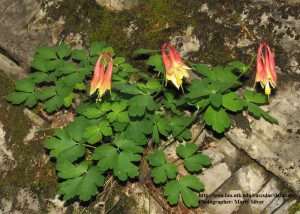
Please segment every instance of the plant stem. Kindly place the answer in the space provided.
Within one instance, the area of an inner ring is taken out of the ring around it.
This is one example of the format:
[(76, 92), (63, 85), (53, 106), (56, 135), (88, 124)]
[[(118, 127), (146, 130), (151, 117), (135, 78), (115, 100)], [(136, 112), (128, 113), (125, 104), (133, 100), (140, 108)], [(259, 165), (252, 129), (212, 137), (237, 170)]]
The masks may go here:
[[(206, 108), (206, 106), (205, 106), (203, 107), (200, 109), (199, 109), (195, 112), (193, 117), (194, 117), (190, 123), (183, 127), (183, 128), (179, 133), (174, 136), (173, 135), (173, 140), (163, 146), (162, 150), (164, 150), (177, 140), (174, 139), (177, 137), (189, 126), (197, 119), (199, 115), (202, 111), (202, 110)], [(202, 129), (201, 127), (201, 131), (199, 135), (200, 135), (204, 128), (204, 124)]]
[(81, 144), (87, 147), (95, 149), (97, 147), (89, 145), (84, 143)]

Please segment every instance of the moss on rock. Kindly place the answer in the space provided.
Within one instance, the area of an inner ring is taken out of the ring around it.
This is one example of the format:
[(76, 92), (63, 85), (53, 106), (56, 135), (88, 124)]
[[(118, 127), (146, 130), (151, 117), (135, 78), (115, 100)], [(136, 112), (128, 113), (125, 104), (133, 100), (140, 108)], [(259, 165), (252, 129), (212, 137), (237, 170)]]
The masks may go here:
[(45, 155), (45, 150), (43, 146), (44, 134), (40, 133), (35, 139), (29, 142), (24, 142), (24, 138), (28, 134), (29, 130), (32, 126), (31, 121), (23, 114), (24, 106), (14, 106), (6, 102), (6, 96), (13, 91), (13, 81), (7, 77), (0, 70), (0, 120), (3, 125), (3, 128), (5, 132), (5, 138), (8, 149), (11, 150), (15, 161), (9, 166), (9, 170), (4, 174), (0, 173), (1, 180), (0, 185), (0, 197), (14, 197), (21, 188), (27, 188), (39, 196), (39, 198), (53, 198), (57, 192), (57, 179), (54, 166), (47, 158)]

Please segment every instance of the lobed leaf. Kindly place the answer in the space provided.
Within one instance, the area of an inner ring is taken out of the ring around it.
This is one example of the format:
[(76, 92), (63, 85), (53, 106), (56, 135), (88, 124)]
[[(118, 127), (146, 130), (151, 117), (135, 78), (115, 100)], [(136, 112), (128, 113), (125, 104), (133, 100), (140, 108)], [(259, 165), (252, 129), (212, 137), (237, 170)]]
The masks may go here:
[(209, 106), (206, 111), (204, 115), (205, 123), (210, 126), (212, 126), (213, 130), (219, 133), (223, 133), (226, 129), (230, 127), (231, 123), (231, 121), (229, 117), (223, 108), (214, 108), (211, 106)]

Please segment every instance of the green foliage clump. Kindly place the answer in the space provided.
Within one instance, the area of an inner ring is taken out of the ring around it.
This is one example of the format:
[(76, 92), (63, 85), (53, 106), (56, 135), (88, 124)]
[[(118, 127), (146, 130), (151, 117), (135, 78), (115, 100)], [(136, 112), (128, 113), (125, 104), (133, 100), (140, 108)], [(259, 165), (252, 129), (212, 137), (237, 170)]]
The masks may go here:
[[(190, 85), (184, 86), (184, 93), (165, 86), (165, 70), (161, 55), (155, 50), (140, 49), (134, 53), (149, 55), (147, 63), (152, 68), (152, 72), (143, 72), (126, 62), (124, 57), (115, 56), (114, 49), (103, 42), (93, 42), (90, 47), (88, 53), (83, 50), (73, 49), (64, 44), (60, 45), (54, 49), (46, 46), (39, 46), (31, 64), (33, 71), (26, 79), (16, 82), (14, 92), (7, 96), (7, 100), (16, 105), (23, 103), (31, 109), (39, 102), (48, 113), (54, 113), (64, 109), (76, 111), (76, 118), (63, 129), (57, 129), (54, 136), (46, 139), (44, 146), (50, 150), (50, 156), (56, 158), (56, 168), (61, 181), (59, 188), (59, 193), (64, 195), (64, 201), (78, 196), (80, 200), (87, 201), (97, 194), (108, 175), (113, 175), (121, 181), (137, 178), (140, 173), (139, 165), (143, 156), (147, 157), (150, 167), (150, 174), (155, 184), (165, 185), (164, 194), (171, 205), (177, 204), (180, 197), (187, 207), (197, 207), (199, 203), (198, 191), (203, 190), (204, 186), (193, 173), (198, 172), (210, 165), (211, 161), (209, 157), (198, 152), (198, 146), (193, 142), (189, 142), (179, 145), (176, 151), (184, 166), (191, 175), (181, 175), (175, 163), (168, 163), (163, 149), (169, 145), (163, 143), (171, 137), (178, 142), (191, 140), (190, 126), (203, 117), (204, 126), (211, 127), (216, 133), (222, 133), (230, 127), (231, 121), (229, 114), (237, 114), (246, 109), (255, 116), (264, 118), (273, 123), (278, 122), (258, 106), (268, 102), (267, 96), (253, 91), (243, 91), (243, 97), (236, 92), (243, 85), (239, 78), (250, 68), (240, 61), (234, 61), (225, 67), (217, 66), (212, 68), (204, 64), (189, 64), (202, 78), (192, 80)], [(100, 102), (95, 101), (96, 97), (88, 95), (86, 84), (91, 79), (93, 70), (98, 57), (101, 53), (110, 53), (113, 57), (113, 68), (112, 91), (105, 94)], [(138, 76), (138, 83), (131, 84), (132, 76)], [(184, 110), (188, 110), (192, 113), (191, 117), (184, 114)], [(76, 102), (74, 97), (79, 97), (81, 103)], [(150, 155), (146, 152), (145, 148), (150, 149)]]

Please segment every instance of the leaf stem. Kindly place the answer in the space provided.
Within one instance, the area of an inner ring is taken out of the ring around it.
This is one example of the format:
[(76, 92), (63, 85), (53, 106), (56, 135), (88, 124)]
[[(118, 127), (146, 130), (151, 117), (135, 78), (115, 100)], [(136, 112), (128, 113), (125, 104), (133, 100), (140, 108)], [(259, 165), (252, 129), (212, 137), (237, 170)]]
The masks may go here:
[[(194, 117), (190, 123), (183, 127), (183, 129), (178, 133), (174, 136), (173, 135), (173, 140), (163, 146), (162, 150), (164, 150), (176, 141), (175, 138), (179, 136), (185, 129), (193, 123), (194, 123), (196, 119), (197, 119), (199, 115), (202, 111), (202, 110), (206, 108), (207, 105), (205, 106), (201, 108), (200, 108), (195, 112), (193, 117)], [(200, 135), (203, 130), (205, 125), (203, 123), (203, 127), (201, 127), (201, 128), (200, 132), (201, 131), (199, 135)]]
[(81, 144), (85, 146), (86, 146), (86, 147), (95, 149), (97, 147), (89, 145), (84, 143)]
[(247, 69), (240, 74), (237, 79), (237, 80), (241, 78), (248, 70), (252, 65), (254, 61), (254, 59), (255, 59), (257, 55), (255, 55), (252, 57)]

